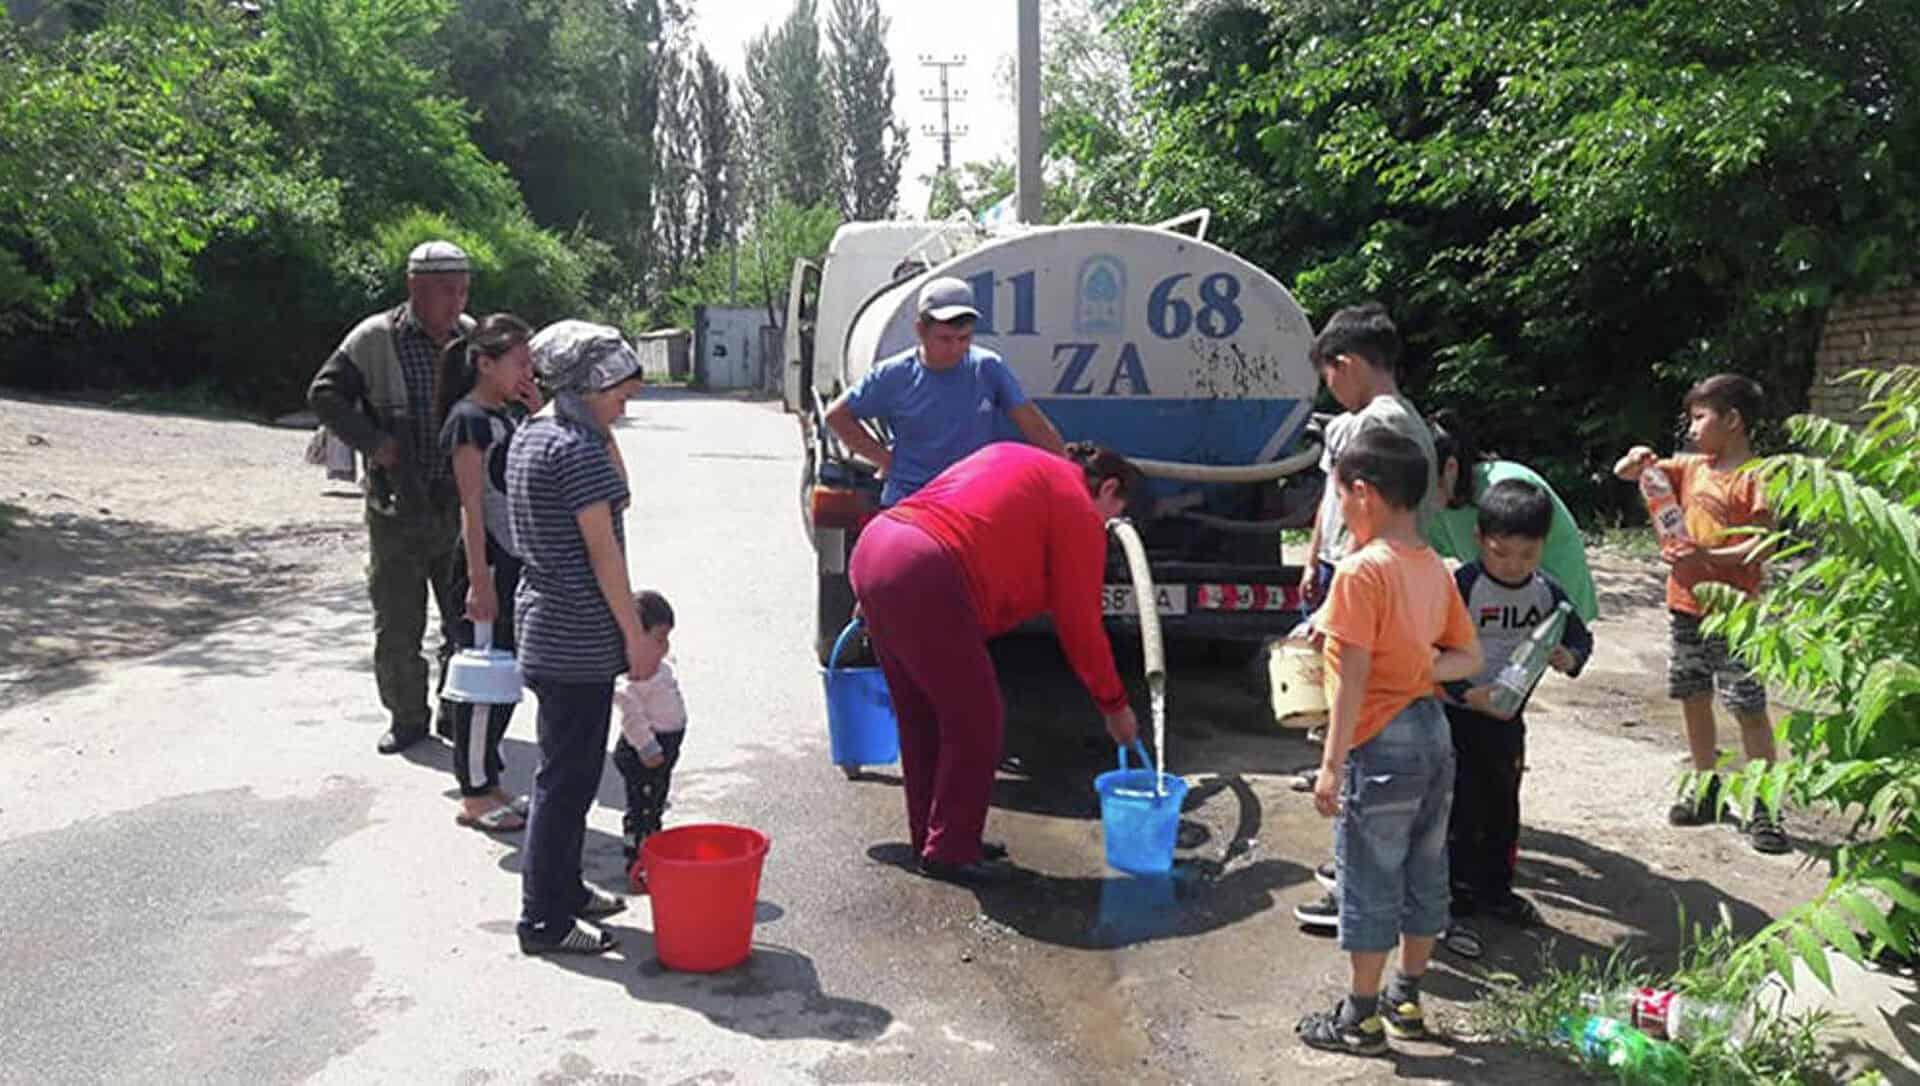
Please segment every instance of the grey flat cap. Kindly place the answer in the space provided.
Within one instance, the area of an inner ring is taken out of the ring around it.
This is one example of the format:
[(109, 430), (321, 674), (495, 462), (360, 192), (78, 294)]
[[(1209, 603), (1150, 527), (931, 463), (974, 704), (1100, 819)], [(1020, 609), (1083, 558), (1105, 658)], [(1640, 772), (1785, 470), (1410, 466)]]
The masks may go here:
[(421, 244), (413, 249), (408, 256), (407, 269), (409, 274), (467, 273), (471, 271), (469, 258), (465, 251), (453, 243), (442, 240), (433, 240)]

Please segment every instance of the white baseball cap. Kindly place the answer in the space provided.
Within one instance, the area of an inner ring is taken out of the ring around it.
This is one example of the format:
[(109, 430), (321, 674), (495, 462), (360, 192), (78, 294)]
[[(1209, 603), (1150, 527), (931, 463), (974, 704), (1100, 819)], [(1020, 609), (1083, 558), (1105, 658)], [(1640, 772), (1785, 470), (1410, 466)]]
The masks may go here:
[(964, 318), (979, 318), (979, 312), (975, 307), (972, 289), (965, 281), (950, 277), (939, 277), (928, 281), (919, 292), (917, 310), (918, 316), (940, 322), (946, 322)]
[(407, 268), (409, 274), (469, 273), (471, 269), (468, 254), (456, 244), (442, 240), (432, 240), (415, 247), (409, 254)]

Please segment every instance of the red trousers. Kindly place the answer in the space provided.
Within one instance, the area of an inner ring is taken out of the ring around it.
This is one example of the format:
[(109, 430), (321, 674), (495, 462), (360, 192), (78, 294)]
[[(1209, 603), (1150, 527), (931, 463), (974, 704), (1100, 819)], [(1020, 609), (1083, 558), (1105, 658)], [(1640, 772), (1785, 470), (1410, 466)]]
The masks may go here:
[(934, 539), (918, 528), (882, 516), (864, 528), (851, 559), (850, 576), (884, 674), (899, 723), (902, 771), (911, 843), (923, 858), (952, 865), (981, 860), (981, 841), (993, 780), (1001, 756), (1004, 714), (993, 663), (960, 566)]

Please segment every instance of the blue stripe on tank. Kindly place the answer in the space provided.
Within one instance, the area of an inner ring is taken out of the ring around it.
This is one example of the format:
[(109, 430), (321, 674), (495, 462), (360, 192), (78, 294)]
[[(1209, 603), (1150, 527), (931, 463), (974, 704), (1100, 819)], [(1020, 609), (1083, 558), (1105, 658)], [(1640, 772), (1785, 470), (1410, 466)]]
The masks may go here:
[[(1254, 464), (1276, 433), (1292, 419), (1301, 401), (1294, 399), (1160, 399), (1113, 397), (1035, 398), (1035, 402), (1068, 441), (1092, 441), (1133, 457), (1218, 465)], [(1292, 448), (1309, 414), (1301, 411), (1281, 448)]]

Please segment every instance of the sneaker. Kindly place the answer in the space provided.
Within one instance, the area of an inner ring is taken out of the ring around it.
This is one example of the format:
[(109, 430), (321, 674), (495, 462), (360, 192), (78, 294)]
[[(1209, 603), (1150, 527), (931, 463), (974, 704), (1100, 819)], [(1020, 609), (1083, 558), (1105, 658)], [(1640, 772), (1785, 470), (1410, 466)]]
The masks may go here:
[(1747, 823), (1746, 830), (1752, 847), (1761, 854), (1776, 855), (1790, 851), (1790, 843), (1781, 826), (1777, 817), (1763, 807), (1756, 805), (1755, 811)]
[(1720, 779), (1716, 776), (1711, 778), (1704, 792), (1695, 799), (1690, 795), (1684, 796), (1672, 805), (1668, 813), (1668, 820), (1671, 825), (1681, 827), (1711, 825), (1718, 821), (1721, 811)]
[(1376, 1014), (1351, 1025), (1341, 1023), (1343, 1003), (1336, 1003), (1332, 1010), (1310, 1013), (1296, 1023), (1296, 1035), (1304, 1044), (1317, 1049), (1364, 1056), (1384, 1055), (1388, 1050), (1385, 1026), (1380, 1015)]
[(1338, 901), (1332, 893), (1327, 893), (1316, 901), (1296, 906), (1293, 911), (1294, 918), (1304, 926), (1315, 928), (1338, 930), (1339, 922), (1339, 910)]
[(1379, 1015), (1387, 1033), (1394, 1038), (1410, 1040), (1423, 1040), (1429, 1037), (1421, 1004), (1415, 999), (1392, 1004), (1383, 995)]
[(1315, 877), (1318, 882), (1331, 893), (1337, 890), (1337, 869), (1334, 861), (1330, 860), (1317, 867), (1315, 871)]

